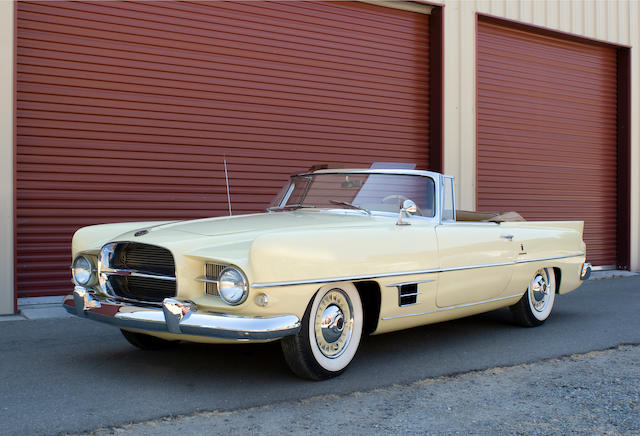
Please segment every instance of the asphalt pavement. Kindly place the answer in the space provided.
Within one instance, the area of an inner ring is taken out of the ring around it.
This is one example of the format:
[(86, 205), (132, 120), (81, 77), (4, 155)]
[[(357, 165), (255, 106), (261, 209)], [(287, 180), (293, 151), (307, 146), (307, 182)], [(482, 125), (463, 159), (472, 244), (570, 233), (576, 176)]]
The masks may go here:
[(282, 357), (279, 344), (213, 346), (186, 343), (171, 351), (147, 352), (134, 349), (111, 327), (80, 319), (19, 320), (0, 323), (1, 374), (0, 387), (0, 434), (43, 434), (76, 433), (181, 415), (191, 416), (259, 407), (272, 407), (292, 401), (334, 396), (350, 398), (355, 393), (368, 393), (443, 377), (454, 377), (473, 371), (538, 363), (545, 360), (615, 348), (623, 344), (640, 345), (640, 276), (587, 282), (577, 291), (558, 298), (552, 316), (542, 327), (530, 329), (513, 326), (508, 309), (504, 309), (464, 319), (367, 338), (347, 372), (338, 378), (323, 382), (309, 382), (292, 377)]
[(284, 434), (301, 435), (325, 435), (328, 428), (349, 429), (340, 433), (359, 436), (382, 435), (545, 435), (640, 435), (640, 346), (620, 346), (612, 349), (517, 365), (421, 380), (408, 385), (399, 385), (342, 395), (327, 395), (232, 411), (216, 411), (169, 417), (111, 428), (98, 429), (80, 436), (199, 436), (205, 434), (280, 436)]

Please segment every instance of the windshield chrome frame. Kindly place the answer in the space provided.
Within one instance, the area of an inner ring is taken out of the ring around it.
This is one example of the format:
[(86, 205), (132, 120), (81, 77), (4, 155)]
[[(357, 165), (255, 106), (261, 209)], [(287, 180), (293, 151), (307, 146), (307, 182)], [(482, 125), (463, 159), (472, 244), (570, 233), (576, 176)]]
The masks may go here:
[[(398, 170), (378, 169), (374, 170), (360, 169), (355, 170), (321, 170), (314, 172), (305, 173), (292, 175), (289, 182), (289, 186), (282, 198), (278, 203), (278, 207), (284, 207), (289, 199), (295, 187), (294, 178), (301, 177), (309, 177), (322, 175), (351, 174), (377, 174), (400, 175), (424, 177), (432, 180), (434, 184), (434, 207), (435, 209), (433, 217), (415, 216), (408, 218), (409, 220), (416, 219), (420, 221), (430, 221), (438, 224), (442, 224), (442, 215), (444, 180), (444, 175), (437, 173), (428, 171), (408, 170)], [(372, 210), (371, 213), (378, 216), (388, 216), (392, 213), (394, 217), (398, 214), (389, 212)], [(316, 210), (333, 210), (327, 208), (315, 209)]]

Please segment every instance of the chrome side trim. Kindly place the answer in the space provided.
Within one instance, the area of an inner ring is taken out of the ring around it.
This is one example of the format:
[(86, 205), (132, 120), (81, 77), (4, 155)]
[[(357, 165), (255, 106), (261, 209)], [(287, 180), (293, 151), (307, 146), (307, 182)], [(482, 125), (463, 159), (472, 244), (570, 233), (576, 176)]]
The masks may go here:
[(469, 303), (459, 305), (443, 308), (433, 310), (424, 312), (408, 314), (398, 315), (387, 317), (383, 317), (382, 320), (388, 320), (408, 317), (417, 316), (446, 311), (466, 307), (488, 303), (493, 302), (510, 299), (523, 296), (521, 294), (517, 294), (509, 296), (485, 300), (479, 302)]
[(576, 254), (560, 256), (549, 257), (541, 258), (529, 259), (517, 260), (514, 262), (515, 264), (526, 263), (541, 261), (554, 260), (569, 258), (583, 256), (585, 256), (585, 253), (579, 253), (581, 254)]
[[(507, 266), (525, 263), (554, 260), (584, 256), (584, 253), (550, 257), (530, 259), (521, 259), (513, 261), (488, 264), (473, 265), (454, 267), (435, 269), (398, 272), (376, 274), (353, 276), (336, 277), (316, 279), (276, 282), (256, 283), (249, 285), (253, 288), (265, 288), (311, 284), (329, 283), (336, 282), (362, 280), (378, 278), (393, 277), (409, 275), (419, 275), (455, 271), (474, 269), (501, 266)], [(418, 282), (407, 282), (409, 284)]]
[(435, 282), (435, 279), (429, 279), (427, 280), (411, 281), (398, 283), (386, 285), (388, 287), (397, 287), (412, 284), (417, 284), (424, 283)]

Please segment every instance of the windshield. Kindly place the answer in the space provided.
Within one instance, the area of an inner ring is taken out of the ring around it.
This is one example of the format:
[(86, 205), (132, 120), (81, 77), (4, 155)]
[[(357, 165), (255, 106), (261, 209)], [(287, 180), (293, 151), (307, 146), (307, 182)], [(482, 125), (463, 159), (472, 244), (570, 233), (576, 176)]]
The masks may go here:
[(327, 173), (291, 177), (291, 183), (286, 185), (275, 199), (269, 210), (288, 210), (300, 208), (343, 208), (360, 210), (364, 213), (369, 213), (373, 211), (397, 213), (401, 208), (404, 201), (410, 198), (418, 207), (418, 215), (432, 218), (435, 214), (435, 192), (434, 181), (429, 177), (414, 175), (383, 174), (341, 173)]

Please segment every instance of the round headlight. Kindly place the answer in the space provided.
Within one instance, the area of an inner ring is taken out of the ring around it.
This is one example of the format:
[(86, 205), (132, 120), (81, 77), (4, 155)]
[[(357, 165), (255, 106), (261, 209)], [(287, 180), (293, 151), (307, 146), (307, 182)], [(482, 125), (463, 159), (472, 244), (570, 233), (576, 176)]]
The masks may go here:
[(72, 268), (72, 272), (74, 281), (79, 285), (84, 285), (88, 284), (91, 280), (93, 275), (93, 269), (92, 265), (90, 261), (87, 257), (81, 255), (75, 258)]
[(231, 267), (227, 267), (221, 271), (218, 280), (218, 288), (220, 296), (225, 302), (231, 305), (237, 305), (243, 302), (246, 298), (248, 294), (248, 285), (247, 280), (242, 272), (235, 268)]

